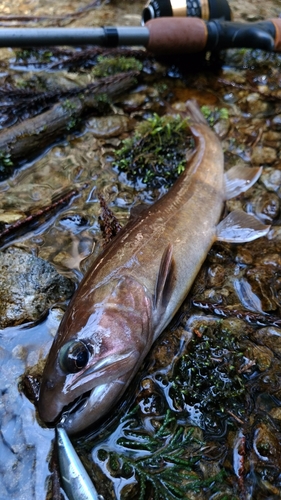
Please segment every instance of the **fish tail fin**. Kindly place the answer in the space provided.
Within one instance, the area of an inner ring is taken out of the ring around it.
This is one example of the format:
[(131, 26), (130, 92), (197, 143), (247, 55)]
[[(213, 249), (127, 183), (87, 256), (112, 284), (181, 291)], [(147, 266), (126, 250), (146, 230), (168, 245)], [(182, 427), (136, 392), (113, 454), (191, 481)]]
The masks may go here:
[(206, 125), (208, 125), (208, 124), (200, 109), (200, 108), (196, 100), (192, 99), (186, 101), (185, 105), (188, 112), (193, 121), (197, 123), (202, 123)]

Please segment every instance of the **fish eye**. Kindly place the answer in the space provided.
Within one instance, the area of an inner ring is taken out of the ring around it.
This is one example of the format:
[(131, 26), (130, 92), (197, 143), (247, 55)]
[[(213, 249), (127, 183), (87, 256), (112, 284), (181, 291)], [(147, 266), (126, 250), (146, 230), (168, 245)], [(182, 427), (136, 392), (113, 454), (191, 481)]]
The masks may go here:
[(59, 363), (62, 370), (67, 373), (76, 373), (83, 369), (87, 365), (90, 355), (90, 353), (86, 345), (81, 341), (70, 341), (63, 346), (60, 351), (59, 358)]

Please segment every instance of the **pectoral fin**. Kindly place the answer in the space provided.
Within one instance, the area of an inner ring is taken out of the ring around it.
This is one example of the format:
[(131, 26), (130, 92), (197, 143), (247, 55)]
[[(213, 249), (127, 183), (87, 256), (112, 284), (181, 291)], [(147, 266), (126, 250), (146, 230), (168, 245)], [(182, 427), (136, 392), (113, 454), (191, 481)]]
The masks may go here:
[(262, 172), (262, 167), (234, 166), (224, 174), (225, 186), (225, 199), (227, 200), (239, 195), (247, 190), (257, 181), (260, 176)]
[(271, 227), (263, 224), (256, 218), (252, 215), (246, 213), (241, 210), (236, 210), (232, 212), (224, 219), (218, 224), (216, 233), (218, 242), (219, 241), (238, 243), (249, 242), (254, 240), (267, 234), (270, 228)]
[(169, 244), (164, 251), (162, 257), (160, 265), (157, 279), (156, 283), (154, 299), (154, 308), (164, 307), (168, 302), (170, 298), (173, 284), (174, 267), (173, 252), (173, 248), (172, 244)]

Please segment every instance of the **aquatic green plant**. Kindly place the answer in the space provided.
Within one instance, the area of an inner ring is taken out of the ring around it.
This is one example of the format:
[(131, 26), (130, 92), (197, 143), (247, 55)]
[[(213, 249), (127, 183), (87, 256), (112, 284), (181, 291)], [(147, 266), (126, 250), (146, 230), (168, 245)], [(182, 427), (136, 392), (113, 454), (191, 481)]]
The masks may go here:
[(47, 49), (43, 48), (27, 48), (25, 49), (21, 49), (16, 51), (15, 53), (17, 62), (25, 62), (23, 63), (28, 64), (32, 61), (37, 63), (38, 64), (45, 64), (51, 62), (52, 58), (53, 58), (53, 54), (52, 50)]
[(8, 177), (12, 171), (13, 166), (14, 166), (11, 156), (8, 152), (1, 150), (0, 151), (0, 181), (2, 180), (2, 176), (6, 177), (7, 176)]
[(0, 166), (2, 163), (4, 167), (13, 166), (13, 163), (11, 159), (11, 155), (10, 154), (5, 152), (1, 150), (0, 151)]
[(204, 116), (208, 122), (210, 126), (213, 126), (216, 121), (221, 120), (228, 120), (229, 116), (229, 114), (227, 108), (220, 108), (222, 109), (215, 108), (213, 109), (206, 105), (201, 106), (201, 110)]
[(168, 115), (161, 117), (155, 112), (151, 117), (137, 126), (134, 136), (123, 141), (123, 145), (116, 153), (115, 165), (119, 171), (126, 172), (128, 179), (133, 181), (140, 180), (144, 183), (153, 188), (158, 188), (162, 186), (168, 187), (172, 185), (176, 179), (185, 168), (186, 162), (186, 153), (188, 148), (193, 148), (194, 144), (193, 140), (189, 131), (188, 119), (183, 119), (179, 116), (174, 117)]
[(112, 75), (119, 73), (131, 71), (142, 71), (142, 63), (133, 57), (117, 56), (113, 57), (105, 56), (97, 56), (97, 65), (93, 68), (93, 73), (95, 77), (104, 77)]
[(176, 364), (171, 385), (170, 394), (177, 408), (181, 408), (186, 404), (195, 408), (201, 414), (200, 423), (204, 429), (208, 428), (219, 433), (226, 418), (232, 415), (239, 420), (245, 416), (245, 410), (246, 378), (243, 374), (241, 368), (245, 360), (243, 351), (235, 336), (218, 321), (215, 326), (202, 325), (193, 339), (190, 343), (188, 353), (182, 356)]
[[(153, 435), (144, 429), (135, 418), (126, 417), (122, 429), (122, 436), (117, 437), (115, 446), (108, 446), (97, 448), (97, 460), (104, 465), (103, 469), (109, 471), (112, 477), (128, 479), (132, 477), (132, 482), (136, 487), (134, 493), (130, 493), (130, 498), (146, 499), (149, 491), (153, 500), (171, 500), (188, 499), (188, 492), (198, 492), (207, 487), (209, 492), (214, 491), (222, 480), (224, 475), (223, 471), (211, 477), (203, 477), (196, 465), (201, 458), (204, 444), (196, 435), (195, 429), (178, 424), (177, 420), (169, 409)], [(109, 443), (113, 444), (112, 437)], [(121, 490), (121, 498), (123, 497)]]

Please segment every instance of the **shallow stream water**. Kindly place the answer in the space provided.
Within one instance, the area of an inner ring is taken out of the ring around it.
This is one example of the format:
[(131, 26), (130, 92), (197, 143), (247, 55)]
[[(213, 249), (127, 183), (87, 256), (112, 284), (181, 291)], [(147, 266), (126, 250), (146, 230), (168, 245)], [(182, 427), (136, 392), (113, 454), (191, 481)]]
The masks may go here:
[[(54, 198), (76, 187), (79, 193), (49, 220), (9, 242), (3, 248), (13, 245), (51, 262), (62, 275), (78, 284), (85, 269), (101, 250), (102, 240), (98, 219), (100, 212), (98, 193), (102, 194), (121, 224), (126, 224), (131, 206), (143, 201), (151, 203), (163, 192), (157, 189), (147, 189), (144, 184), (129, 182), (112, 167), (116, 150), (139, 122), (157, 112), (164, 114), (167, 102), (180, 108), (186, 99), (193, 97), (212, 111), (226, 108), (227, 118), (215, 120), (215, 129), (222, 139), (226, 169), (235, 164), (264, 166), (261, 180), (249, 192), (227, 203), (227, 209), (243, 208), (272, 226), (268, 237), (245, 245), (216, 244), (210, 252), (190, 295), (196, 307), (187, 299), (176, 319), (157, 342), (140, 374), (115, 414), (114, 420), (73, 442), (104, 499), (164, 498), (213, 499), (276, 499), (281, 497), (281, 369), (280, 286), (281, 274), (280, 248), (281, 144), (281, 55), (248, 50), (232, 50), (221, 54), (221, 60), (195, 69), (194, 60), (181, 61), (180, 67), (167, 61), (153, 61), (141, 83), (118, 102), (107, 116), (88, 118), (84, 128), (75, 134), (70, 134), (0, 183), (0, 222), (15, 221), (18, 215), (50, 204)], [(54, 303), (39, 322), (3, 328), (0, 333), (1, 380), (0, 421), (0, 500), (23, 500), (52, 498), (50, 466), (55, 429), (47, 429), (39, 420), (34, 406), (22, 391), (21, 381), (25, 373), (36, 376), (41, 373), (43, 363), (67, 303)], [(71, 2), (9, 1), (0, 2), (0, 26), (70, 26), (139, 25), (143, 4), (139, 2)], [(80, 71), (55, 70), (35, 59), (29, 64), (7, 48), (0, 50), (0, 86), (9, 83), (24, 86), (31, 81), (52, 87), (86, 83), (92, 78), (91, 69)], [(235, 20), (256, 21), (281, 15), (281, 1), (272, 1), (262, 4), (257, 1), (230, 2)], [(181, 475), (185, 489), (176, 490), (176, 476)], [(177, 434), (172, 448), (168, 445)]]

